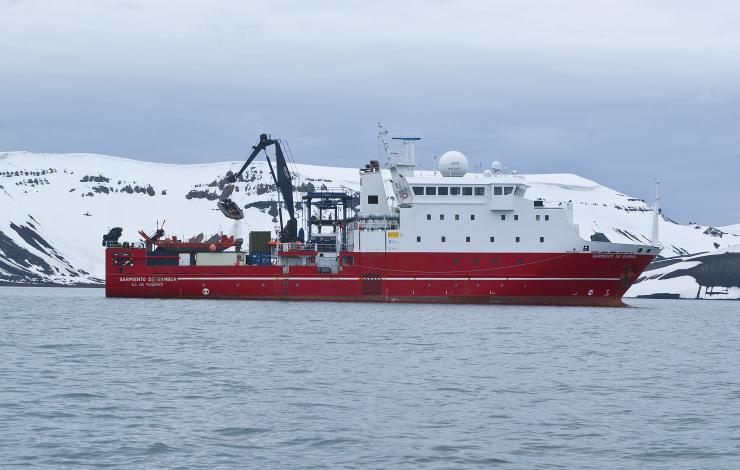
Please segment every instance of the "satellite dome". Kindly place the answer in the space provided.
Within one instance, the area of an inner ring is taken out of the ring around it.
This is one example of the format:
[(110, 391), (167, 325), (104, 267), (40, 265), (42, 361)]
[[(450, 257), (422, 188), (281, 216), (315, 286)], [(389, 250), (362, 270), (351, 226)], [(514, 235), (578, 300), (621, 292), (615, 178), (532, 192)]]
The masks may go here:
[(442, 155), (439, 161), (439, 169), (443, 176), (450, 177), (461, 177), (465, 175), (469, 167), (467, 158), (459, 151), (449, 151)]
[(491, 169), (493, 173), (500, 173), (502, 170), (502, 166), (501, 162), (497, 161), (493, 161), (491, 165)]

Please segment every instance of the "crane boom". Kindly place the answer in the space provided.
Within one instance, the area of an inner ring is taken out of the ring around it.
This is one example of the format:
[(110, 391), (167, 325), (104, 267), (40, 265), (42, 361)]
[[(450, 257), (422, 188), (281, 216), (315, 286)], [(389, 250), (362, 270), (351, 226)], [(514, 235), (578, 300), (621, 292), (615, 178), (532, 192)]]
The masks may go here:
[(298, 240), (297, 225), (293, 196), (292, 177), (278, 139), (273, 139), (266, 134), (261, 134), (258, 144), (254, 146), (252, 151), (238, 172), (227, 176), (225, 181), (229, 184), (224, 189), (217, 205), (223, 214), (227, 217), (238, 220), (244, 217), (243, 212), (229, 197), (233, 189), (233, 185), (250, 165), (260, 152), (264, 151), (271, 146), (275, 146), (275, 162), (277, 171), (273, 171), (272, 163), (267, 158), (271, 175), (281, 195), (289, 216), (288, 222), (283, 226), (282, 209), (278, 204), (281, 225), (280, 242), (292, 242)]

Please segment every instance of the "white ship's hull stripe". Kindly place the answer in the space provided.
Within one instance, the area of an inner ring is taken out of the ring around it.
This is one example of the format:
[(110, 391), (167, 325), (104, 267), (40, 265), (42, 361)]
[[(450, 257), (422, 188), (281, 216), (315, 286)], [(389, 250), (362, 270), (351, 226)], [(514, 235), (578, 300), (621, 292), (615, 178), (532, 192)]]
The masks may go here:
[[(620, 277), (492, 277), (488, 278), (478, 277), (381, 277), (382, 280), (389, 281), (500, 281), (619, 281)], [(271, 281), (278, 280), (301, 281), (357, 281), (363, 279), (358, 277), (289, 277), (273, 276), (269, 277), (247, 276), (242, 277), (177, 277), (177, 281), (257, 281)]]

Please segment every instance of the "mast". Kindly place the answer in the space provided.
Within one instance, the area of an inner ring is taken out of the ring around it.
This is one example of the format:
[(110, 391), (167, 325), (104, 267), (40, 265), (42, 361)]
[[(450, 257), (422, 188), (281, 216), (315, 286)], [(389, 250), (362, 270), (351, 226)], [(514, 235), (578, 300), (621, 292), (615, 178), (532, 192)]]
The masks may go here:
[(660, 210), (659, 203), (660, 199), (659, 192), (659, 186), (660, 182), (656, 177), (655, 182), (655, 196), (653, 206), (653, 214), (652, 229), (651, 242), (653, 246), (658, 246), (659, 242), (659, 222)]
[(408, 204), (412, 202), (413, 198), (413, 194), (407, 180), (408, 177), (413, 176), (413, 170), (416, 164), (414, 144), (422, 139), (417, 137), (392, 137), (392, 140), (399, 141), (403, 144), (403, 153), (400, 155), (393, 155), (389, 160), (389, 169), (391, 174), (392, 184), (396, 199), (401, 204)]

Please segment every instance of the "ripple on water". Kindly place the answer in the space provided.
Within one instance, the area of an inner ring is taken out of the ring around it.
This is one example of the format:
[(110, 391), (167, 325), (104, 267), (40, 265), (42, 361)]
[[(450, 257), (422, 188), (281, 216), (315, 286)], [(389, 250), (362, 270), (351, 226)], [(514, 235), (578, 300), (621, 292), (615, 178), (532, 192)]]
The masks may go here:
[(177, 452), (177, 449), (166, 444), (161, 442), (157, 442), (152, 444), (145, 449), (145, 453), (149, 455), (153, 455), (167, 453)]
[(216, 433), (223, 436), (233, 437), (238, 436), (251, 436), (270, 432), (270, 429), (265, 428), (247, 427), (229, 427), (225, 428), (221, 428), (214, 431)]

